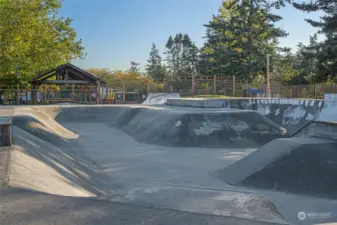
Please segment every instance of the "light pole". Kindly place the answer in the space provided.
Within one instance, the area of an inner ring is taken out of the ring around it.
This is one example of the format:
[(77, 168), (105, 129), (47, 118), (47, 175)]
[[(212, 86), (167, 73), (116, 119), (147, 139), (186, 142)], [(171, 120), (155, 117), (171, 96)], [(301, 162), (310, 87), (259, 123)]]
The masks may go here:
[(267, 63), (266, 68), (267, 66), (266, 71), (266, 96), (269, 97), (270, 97), (270, 90), (271, 92), (270, 87), (270, 61), (269, 63), (270, 56), (268, 53), (266, 56), (266, 65)]

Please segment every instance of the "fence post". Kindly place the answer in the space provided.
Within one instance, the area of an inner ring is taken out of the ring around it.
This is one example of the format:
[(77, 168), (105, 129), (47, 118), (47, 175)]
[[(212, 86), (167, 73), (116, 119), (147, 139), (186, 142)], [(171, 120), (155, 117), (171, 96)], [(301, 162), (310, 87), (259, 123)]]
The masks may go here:
[(126, 90), (126, 86), (124, 80), (123, 83), (123, 102), (125, 102), (126, 98), (126, 92), (125, 94)]
[(17, 84), (16, 93), (16, 105), (19, 105), (20, 103), (20, 93), (19, 84)]
[(232, 91), (233, 93), (232, 94), (234, 98), (235, 96), (236, 92), (235, 94), (236, 88), (236, 82), (235, 84), (236, 80), (236, 76), (234, 74), (233, 78)]
[(192, 76), (192, 95), (195, 95), (195, 82), (194, 73)]
[(316, 99), (316, 85), (314, 81), (314, 99)]
[(217, 89), (216, 91), (217, 85), (216, 75), (214, 75), (213, 86), (213, 94), (216, 95), (217, 93)]

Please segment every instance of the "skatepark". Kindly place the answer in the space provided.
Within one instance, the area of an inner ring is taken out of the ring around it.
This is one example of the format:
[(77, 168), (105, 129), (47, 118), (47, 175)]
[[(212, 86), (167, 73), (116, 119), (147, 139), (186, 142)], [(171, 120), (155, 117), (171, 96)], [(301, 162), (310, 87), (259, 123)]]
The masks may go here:
[[(140, 207), (128, 210), (139, 211), (138, 218), (155, 212), (163, 218), (168, 215), (166, 210), (173, 210), (177, 213), (189, 213), (190, 217), (171, 223), (198, 224), (315, 224), (337, 222), (337, 214), (333, 212), (337, 205), (336, 154), (334, 104), (323, 100), (261, 99), (179, 99), (177, 95), (158, 95), (149, 96), (143, 105), (82, 105), (70, 104), (38, 106), (14, 106), (3, 107), (0, 111), (1, 117), (12, 117), (13, 146), (2, 149), (1, 155), (2, 177), (1, 182), (5, 188), (0, 193), (6, 196), (2, 205), (3, 223), (8, 220), (7, 212), (17, 206), (10, 193), (15, 189), (15, 196), (21, 196), (20, 200), (27, 198), (41, 199), (44, 206), (39, 206), (37, 200), (29, 203), (34, 209), (42, 211), (52, 202), (68, 207), (78, 201), (97, 201), (103, 204), (120, 204), (114, 211), (117, 218), (119, 211), (122, 215), (130, 207)], [(18, 219), (21, 213), (29, 213), (23, 206), (16, 211)], [(200, 221), (194, 221), (191, 215), (206, 216)], [(307, 219), (298, 219), (299, 212), (306, 212)], [(128, 216), (128, 224), (141, 224), (138, 220), (131, 223)], [(322, 217), (309, 218), (314, 213)], [(156, 219), (151, 222), (156, 225)]]

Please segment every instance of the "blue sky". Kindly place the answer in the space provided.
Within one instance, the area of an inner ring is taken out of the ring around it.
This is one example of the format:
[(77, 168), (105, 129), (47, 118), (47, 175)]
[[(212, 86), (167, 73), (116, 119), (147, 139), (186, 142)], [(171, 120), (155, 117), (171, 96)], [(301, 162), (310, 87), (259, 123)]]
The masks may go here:
[[(173, 35), (180, 32), (189, 34), (191, 38), (198, 46), (202, 46), (205, 29), (202, 25), (207, 23), (212, 18), (212, 14), (216, 14), (218, 9), (221, 4), (221, 0), (64, 0), (60, 15), (74, 19), (72, 25), (75, 29), (79, 38), (81, 38), (86, 49), (87, 55), (84, 60), (74, 60), (74, 64), (83, 68), (108, 68), (114, 70), (121, 70), (128, 69), (131, 61), (139, 62), (143, 68), (149, 55), (149, 51), (153, 42), (157, 45), (161, 52), (165, 51), (165, 44), (170, 34)], [(288, 32), (289, 36), (280, 40), (281, 45), (295, 48), (298, 42), (308, 43), (309, 35), (314, 33), (316, 30), (304, 21), (305, 18), (318, 18), (318, 14), (306, 14), (289, 6), (277, 11), (284, 19), (277, 24)]]

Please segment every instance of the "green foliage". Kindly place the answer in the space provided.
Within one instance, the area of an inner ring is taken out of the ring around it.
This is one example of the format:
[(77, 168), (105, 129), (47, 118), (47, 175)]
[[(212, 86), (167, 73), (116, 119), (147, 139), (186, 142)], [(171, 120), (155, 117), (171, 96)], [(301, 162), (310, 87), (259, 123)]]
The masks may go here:
[(35, 76), (39, 73), (70, 61), (75, 58), (82, 57), (84, 48), (82, 46), (81, 41), (76, 39), (76, 32), (70, 27), (72, 19), (60, 17), (57, 12), (61, 6), (61, 0), (0, 0), (0, 7), (0, 82), (3, 84), (8, 84), (25, 83)]
[(318, 44), (317, 41), (317, 36), (314, 45), (309, 46), (316, 55), (312, 57), (315, 61), (314, 62), (314, 69), (316, 74), (314, 80), (320, 82), (324, 82), (332, 78), (336, 83), (337, 79), (337, 32), (336, 34), (337, 26), (337, 4), (336, 0), (314, 0), (307, 3), (292, 3), (298, 9), (307, 12), (314, 12), (319, 11), (325, 13), (318, 22), (310, 19), (305, 20), (314, 27), (319, 29), (319, 34), (324, 34), (326, 39)]
[(264, 0), (243, 0), (239, 1), (225, 0), (222, 4), (217, 15), (213, 16), (213, 19), (206, 26), (207, 29), (206, 34), (207, 41), (205, 45), (202, 49), (201, 64), (202, 66), (201, 71), (205, 74), (215, 74), (225, 76), (244, 76), (248, 78), (252, 78), (265, 71), (266, 66), (265, 59), (267, 54), (276, 54), (277, 48), (277, 38), (287, 36), (286, 32), (279, 28), (275, 27), (274, 23), (282, 19), (280, 16), (271, 13), (271, 9), (283, 6), (284, 1), (276, 1), (272, 2)]
[(139, 72), (140, 68), (139, 70), (139, 66), (140, 64), (133, 61), (131, 61), (131, 65), (129, 71), (130, 72)]
[(191, 74), (196, 72), (198, 66), (199, 56), (199, 50), (197, 46), (191, 41), (190, 37), (186, 34), (179, 33), (175, 35), (175, 37), (170, 36), (166, 44), (167, 52), (166, 51), (167, 57), (166, 62), (167, 62), (169, 70), (173, 78), (178, 79), (182, 76), (190, 76)]
[(146, 69), (147, 75), (157, 82), (161, 82), (164, 81), (167, 75), (167, 72), (165, 67), (162, 63), (162, 60), (159, 51), (154, 43), (153, 42), (149, 58), (147, 62)]

